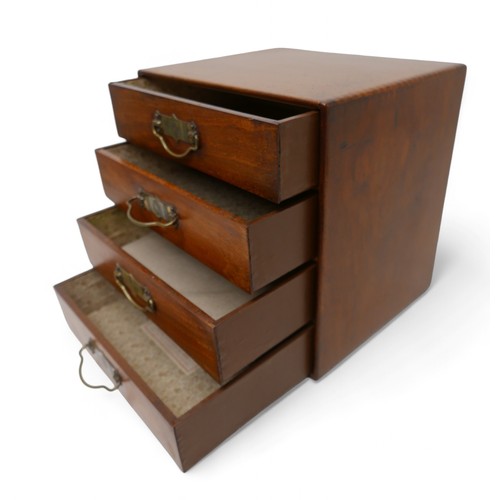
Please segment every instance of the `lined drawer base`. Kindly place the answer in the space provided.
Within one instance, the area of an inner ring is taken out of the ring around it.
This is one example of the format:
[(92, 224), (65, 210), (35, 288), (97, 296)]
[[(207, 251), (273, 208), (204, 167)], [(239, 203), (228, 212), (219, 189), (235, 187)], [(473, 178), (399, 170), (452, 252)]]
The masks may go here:
[[(140, 289), (145, 288), (154, 303), (154, 310), (146, 312), (147, 316), (212, 376), (219, 383), (226, 384), (241, 372), (246, 366), (313, 320), (315, 295), (315, 265), (310, 264), (300, 268), (275, 284), (253, 295), (246, 294), (216, 273), (147, 228), (138, 228), (130, 222), (122, 211), (116, 207), (79, 219), (80, 229), (89, 258), (94, 268), (118, 288), (115, 275), (117, 267), (132, 276)], [(134, 301), (142, 306), (146, 304), (142, 293), (133, 293)]]
[(186, 357), (181, 361), (155, 342), (148, 332), (151, 321), (143, 314), (132, 307), (95, 269), (57, 285), (55, 289), (69, 325), (79, 340), (85, 345), (92, 341), (118, 371), (122, 381), (119, 389), (184, 472), (249, 420), (309, 375), (311, 366), (311, 328), (304, 328), (254, 363), (240, 376), (222, 388), (197, 365)]

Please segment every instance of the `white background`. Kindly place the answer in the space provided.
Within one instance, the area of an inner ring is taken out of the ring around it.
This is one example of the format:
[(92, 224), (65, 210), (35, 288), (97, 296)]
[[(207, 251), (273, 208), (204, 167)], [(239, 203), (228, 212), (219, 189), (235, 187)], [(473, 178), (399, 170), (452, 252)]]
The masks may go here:
[[(0, 498), (9, 499), (219, 498), (458, 499), (499, 499), (499, 364), (498, 321), (489, 326), (489, 217), (498, 206), (494, 175), (499, 166), (498, 51), (498, 27), (489, 2), (389, 1), (252, 1), (134, 1), (69, 2), (47, 1), (3, 2), (0, 11), (1, 262), (0, 461)], [(93, 149), (120, 141), (115, 131), (107, 83), (132, 77), (138, 69), (279, 46), (334, 52), (459, 62), (469, 67), (442, 226), (433, 285), (423, 297), (320, 383), (306, 382), (242, 430), (184, 475), (121, 396), (83, 388), (77, 377), (78, 343), (65, 323), (51, 286), (90, 267), (74, 219), (110, 205), (102, 191)]]

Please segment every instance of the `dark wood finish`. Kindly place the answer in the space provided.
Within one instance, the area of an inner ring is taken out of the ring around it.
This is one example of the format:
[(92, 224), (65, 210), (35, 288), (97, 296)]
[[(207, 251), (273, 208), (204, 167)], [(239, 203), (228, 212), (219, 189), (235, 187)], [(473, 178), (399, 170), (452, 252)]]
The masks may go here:
[(255, 289), (259, 289), (266, 284), (279, 277), (287, 270), (294, 269), (299, 262), (303, 263), (315, 259), (317, 252), (317, 196), (312, 196), (284, 209), (264, 217), (255, 223), (249, 226), (248, 231), (251, 264), (252, 282)]
[(257, 414), (307, 377), (311, 367), (311, 328), (305, 328), (267, 354), (251, 366), (235, 380), (220, 389), (183, 415), (176, 417), (101, 333), (67, 292), (66, 287), (69, 280), (56, 286), (56, 292), (68, 324), (81, 343), (85, 344), (92, 339), (117, 369), (123, 380), (119, 390), (173, 458), (182, 471), (186, 471)]
[[(237, 309), (219, 319), (215, 320), (155, 275), (138, 261), (125, 252), (117, 242), (107, 236), (88, 220), (94, 215), (77, 220), (91, 264), (109, 281), (115, 285), (113, 273), (117, 263), (150, 291), (156, 304), (156, 311), (146, 314), (219, 383), (226, 383), (251, 362), (313, 319), (314, 309), (315, 268), (311, 264), (286, 277), (277, 284)], [(124, 233), (137, 229), (122, 214)]]
[(150, 69), (140, 71), (141, 76), (178, 86), (185, 85), (308, 106), (319, 110), (321, 123), (318, 296), (314, 377), (322, 376), (428, 288), (431, 279), (443, 204), (465, 74), (465, 65), (336, 54), (286, 49), (273, 49), (263, 51)]
[[(298, 264), (295, 256), (309, 260), (317, 247), (317, 264), (304, 265), (297, 274), (289, 274), (260, 296), (215, 322), (123, 251), (119, 243), (104, 236), (85, 219), (79, 221), (91, 261), (110, 281), (115, 262), (119, 262), (152, 290), (164, 319), (153, 318), (215, 378), (225, 383), (251, 363), (250, 369), (177, 420), (103, 339), (102, 348), (118, 364), (126, 379), (122, 390), (181, 467), (188, 468), (252, 416), (310, 373), (309, 331), (284, 339), (309, 321), (315, 321), (312, 378), (320, 378), (426, 290), (431, 281), (443, 205), (465, 75), (464, 65), (323, 53), (287, 49), (283, 48), (139, 71), (139, 80), (110, 85), (119, 134), (157, 153), (166, 154), (150, 131), (154, 110), (195, 121), (200, 126), (201, 148), (180, 162), (277, 203), (317, 186), (320, 206), (315, 203), (291, 204), (259, 217), (259, 223), (239, 226), (231, 216), (222, 222), (210, 208), (210, 231), (235, 232), (224, 239), (233, 250), (234, 276), (250, 262), (250, 289), (257, 290), (281, 266), (280, 274)], [(57, 287), (68, 322), (83, 342), (91, 335), (101, 342), (95, 328), (65, 295), (64, 284)], [(317, 246), (308, 238), (285, 230), (295, 225), (317, 231)], [(208, 248), (201, 237), (194, 252), (202, 253)], [(189, 207), (189, 218), (202, 211), (202, 205)], [(109, 182), (118, 185), (123, 181), (117, 175)], [(270, 354), (263, 355), (280, 342), (284, 342)], [(151, 179), (150, 190), (156, 189), (156, 180)], [(308, 222), (317, 216), (318, 226)], [(238, 245), (246, 237), (249, 245)]]
[(446, 70), (409, 82), (401, 82), (368, 98), (359, 95), (327, 107), (325, 150), (321, 194), (321, 237), (320, 241), (317, 334), (315, 349), (315, 378), (323, 375), (426, 290), (431, 282), (442, 211), (466, 68), (459, 66), (449, 66)]
[(230, 94), (236, 94), (285, 103), (292, 103), (316, 109), (327, 103), (339, 102), (345, 99), (366, 96), (387, 90), (397, 82), (407, 82), (442, 71), (446, 71), (455, 66), (448, 63), (341, 54), (282, 48), (271, 49), (141, 70), (139, 74), (146, 78), (162, 82), (163, 86), (174, 84), (178, 87), (195, 87), (212, 89)]
[[(176, 161), (196, 169), (274, 202), (280, 202), (315, 186), (317, 181), (318, 139), (318, 112), (291, 109), (287, 114), (280, 111), (278, 118), (270, 118), (236, 110), (199, 102), (170, 94), (159, 85), (140, 80), (109, 84), (118, 134), (132, 143), (172, 159), (152, 132), (152, 119), (156, 110), (165, 115), (175, 114), (182, 121), (195, 121), (200, 137), (199, 149)], [(184, 145), (173, 143), (172, 148), (181, 153)]]
[[(96, 150), (105, 193), (110, 199), (126, 211), (127, 201), (143, 190), (174, 206), (179, 217), (179, 224), (166, 228), (152, 228), (157, 232), (244, 290), (251, 293), (265, 286), (315, 257), (317, 252), (316, 244), (317, 196), (312, 194), (290, 203), (276, 205), (195, 171), (183, 167), (163, 158), (157, 158), (130, 145), (120, 145)], [(156, 220), (154, 215), (136, 204), (132, 213), (140, 221)], [(128, 159), (127, 155), (140, 158), (133, 163)], [(179, 176), (185, 185), (181, 186), (175, 183)], [(189, 191), (190, 185), (195, 185), (195, 192)]]

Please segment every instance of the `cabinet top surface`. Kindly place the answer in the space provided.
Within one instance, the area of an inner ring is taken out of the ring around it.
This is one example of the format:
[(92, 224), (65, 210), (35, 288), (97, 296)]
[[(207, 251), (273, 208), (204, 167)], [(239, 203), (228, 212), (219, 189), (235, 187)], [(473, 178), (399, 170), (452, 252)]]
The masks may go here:
[(260, 51), (142, 70), (140, 74), (147, 77), (157, 77), (230, 91), (312, 105), (316, 105), (343, 100), (362, 94), (370, 94), (380, 89), (397, 85), (431, 74), (463, 66), (458, 64), (327, 53), (292, 49), (271, 49)]

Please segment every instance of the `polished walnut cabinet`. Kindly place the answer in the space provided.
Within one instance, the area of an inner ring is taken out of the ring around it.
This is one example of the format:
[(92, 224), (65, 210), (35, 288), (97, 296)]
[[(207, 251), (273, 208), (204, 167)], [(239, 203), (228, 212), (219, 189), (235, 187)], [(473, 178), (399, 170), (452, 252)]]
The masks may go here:
[[(109, 85), (118, 134), (126, 141), (96, 150), (104, 190), (115, 206), (81, 218), (78, 223), (93, 269), (55, 287), (68, 322), (84, 349), (90, 352), (110, 378), (109, 390), (119, 389), (184, 471), (254, 416), (307, 377), (319, 379), (427, 289), (430, 284), (465, 74), (464, 65), (322, 53), (288, 49), (275, 49), (139, 71), (138, 77)], [(80, 364), (80, 374), (85, 384), (84, 367)]]

